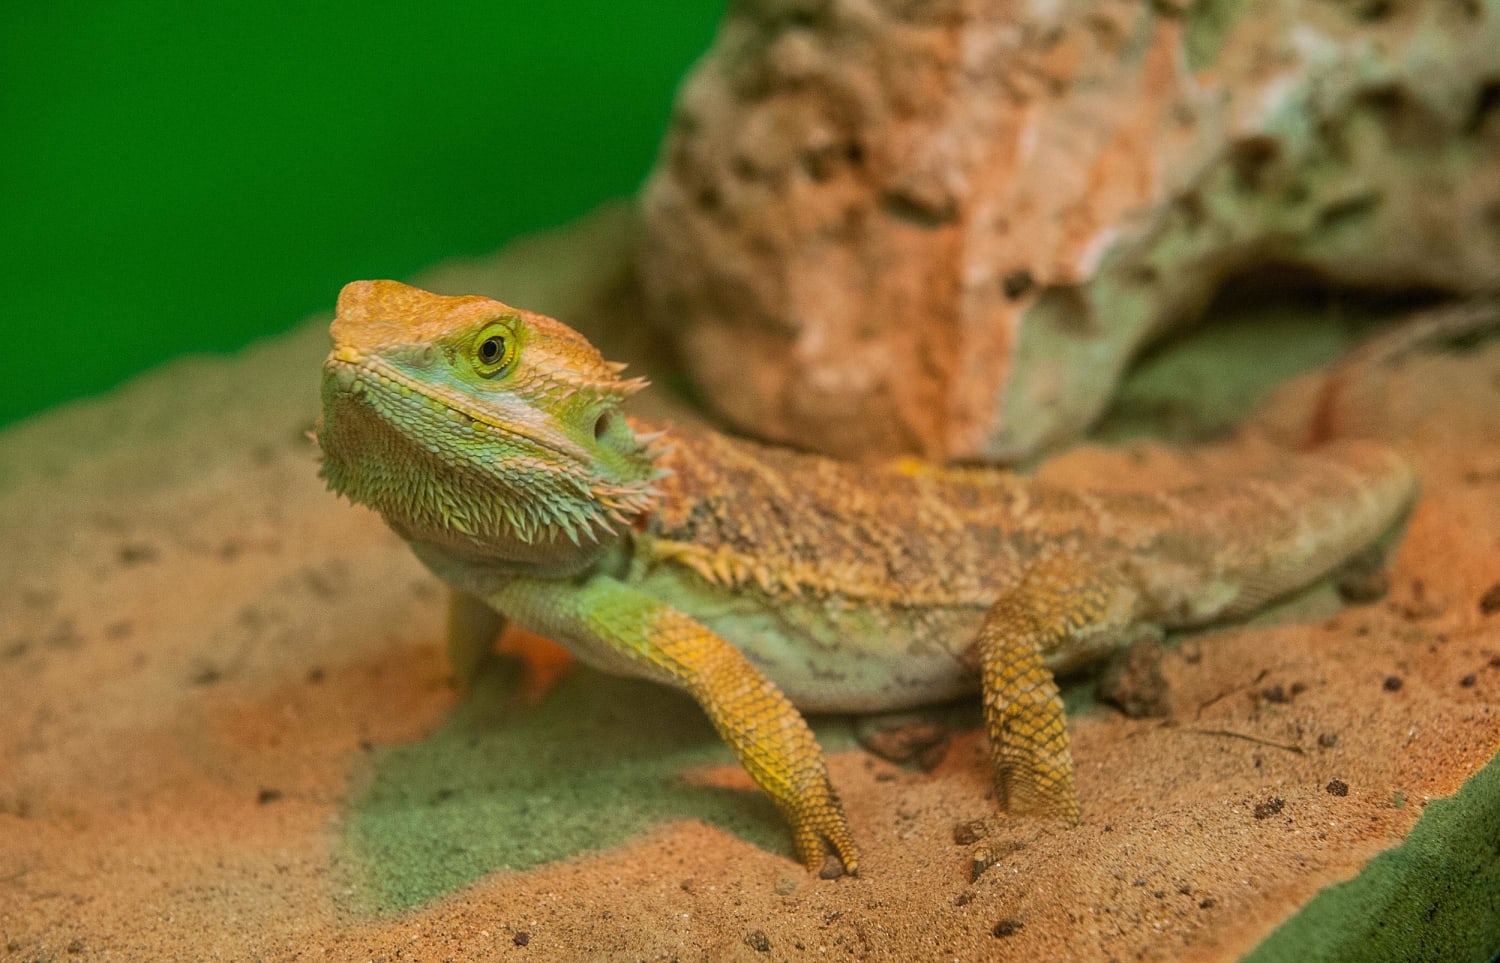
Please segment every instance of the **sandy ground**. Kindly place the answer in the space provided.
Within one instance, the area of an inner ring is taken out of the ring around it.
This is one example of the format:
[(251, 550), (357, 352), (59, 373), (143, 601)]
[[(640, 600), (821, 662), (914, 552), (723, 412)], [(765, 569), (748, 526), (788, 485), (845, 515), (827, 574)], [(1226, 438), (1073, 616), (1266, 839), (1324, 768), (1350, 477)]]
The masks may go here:
[[(791, 860), (784, 829), (682, 696), (578, 669), (561, 677), (497, 671), (464, 703), (447, 688), (441, 654), (442, 592), (375, 517), (324, 492), (306, 433), (316, 412), (317, 366), (326, 347), (323, 318), (229, 359), (179, 361), (102, 398), (50, 412), (0, 433), (0, 957), (19, 960), (920, 959), (1236, 959), (1326, 886), (1403, 840), (1431, 800), (1453, 794), (1500, 746), (1500, 612), (1500, 526), (1500, 342), (1408, 358), (1344, 387), (1338, 428), (1385, 436), (1412, 448), (1425, 487), (1380, 599), (1351, 606), (1326, 584), (1249, 623), (1190, 635), (1161, 657), (1170, 717), (1133, 720), (1092, 702), (1087, 679), (1070, 689), (1084, 821), (1076, 830), (983, 820), (994, 805), (972, 709), (944, 715), (956, 729), (931, 772), (900, 767), (857, 748), (847, 719), (820, 724), (834, 778), (865, 852), (860, 878), (819, 881)], [(618, 357), (652, 360), (631, 317), (627, 221), (610, 212), (575, 229), (425, 279), (438, 290), (489, 292), (600, 331)], [(1239, 469), (1267, 446), (1244, 436), (1209, 454), (1177, 455), (1155, 443), (1079, 449), (1044, 470), (1140, 485)], [(1261, 417), (1262, 434), (1296, 435), (1316, 389), (1315, 375), (1286, 389)], [(1178, 388), (1212, 382), (1239, 334), (1207, 343), (1208, 368), (1167, 357), (1147, 367)], [(1456, 935), (1495, 896), (1473, 893), (1425, 913)], [(1002, 861), (971, 882), (973, 835), (986, 830)], [(1159, 413), (1178, 403), (1153, 397), (1146, 376), (1132, 403)]]

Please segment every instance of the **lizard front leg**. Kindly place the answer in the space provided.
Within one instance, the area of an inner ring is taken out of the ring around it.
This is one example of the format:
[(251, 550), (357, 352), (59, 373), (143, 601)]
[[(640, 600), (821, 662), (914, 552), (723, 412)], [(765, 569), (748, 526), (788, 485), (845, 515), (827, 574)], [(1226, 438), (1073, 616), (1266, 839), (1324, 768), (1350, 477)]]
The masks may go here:
[(790, 822), (799, 859), (811, 870), (820, 871), (831, 851), (851, 875), (858, 869), (858, 852), (813, 733), (785, 695), (731, 644), (690, 617), (613, 578), (595, 577), (581, 584), (519, 578), (497, 591), (490, 600), (526, 627), (574, 647), (585, 660), (599, 661), (600, 647), (638, 673), (686, 690), (702, 707), (723, 739), (757, 784), (767, 793)]
[(993, 605), (982, 625), (977, 645), (982, 684), (984, 711), (1000, 805), (1013, 813), (1055, 817), (1076, 825), (1080, 813), (1064, 705), (1052, 674), (1043, 661), (1050, 654), (1076, 655), (1078, 650), (1108, 646), (1131, 625), (1136, 596), (1116, 578), (1105, 575), (1068, 553), (1044, 557), (1031, 566), (1023, 579)]

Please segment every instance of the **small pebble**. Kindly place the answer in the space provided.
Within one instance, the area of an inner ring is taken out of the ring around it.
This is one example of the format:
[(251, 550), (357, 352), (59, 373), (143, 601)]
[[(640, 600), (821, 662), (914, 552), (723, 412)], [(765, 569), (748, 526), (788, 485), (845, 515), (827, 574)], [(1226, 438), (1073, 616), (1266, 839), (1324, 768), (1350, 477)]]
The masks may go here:
[(955, 825), (952, 831), (954, 843), (958, 845), (974, 845), (986, 836), (986, 827), (984, 819), (977, 819)]
[(1284, 807), (1285, 802), (1282, 797), (1274, 797), (1264, 802), (1258, 804), (1254, 807), (1253, 814), (1254, 818), (1258, 820), (1264, 819), (1281, 812)]
[(879, 717), (856, 728), (856, 738), (864, 748), (880, 758), (899, 764), (913, 763), (923, 770), (930, 772), (940, 764), (948, 749), (949, 733), (943, 725), (917, 715), (898, 717)]
[(1164, 651), (1160, 642), (1149, 640), (1136, 643), (1111, 657), (1099, 677), (1098, 692), (1101, 699), (1117, 707), (1129, 718), (1162, 718), (1170, 715), (1170, 688), (1161, 667)]
[(1348, 796), (1349, 787), (1344, 781), (1337, 779), (1329, 780), (1326, 790), (1329, 794), (1340, 797)]
[(992, 935), (998, 938), (1004, 938), (1012, 936), (1021, 931), (1024, 927), (1024, 922), (1019, 919), (1011, 917), (1002, 919), (996, 923), (992, 929)]
[(1399, 692), (1403, 687), (1403, 681), (1401, 677), (1393, 675), (1385, 678), (1383, 685), (1384, 691), (1393, 692)]
[(1016, 300), (1032, 289), (1035, 285), (1035, 280), (1029, 271), (1024, 268), (1019, 268), (1006, 273), (1002, 279), (1002, 290), (1007, 299)]
[(1387, 595), (1390, 589), (1390, 572), (1377, 555), (1356, 564), (1351, 562), (1342, 573), (1336, 577), (1335, 588), (1344, 601), (1351, 604), (1368, 604), (1379, 600)]
[(145, 543), (127, 543), (119, 548), (117, 552), (117, 558), (122, 567), (129, 567), (145, 563), (156, 562), (159, 556), (157, 549), (152, 545)]

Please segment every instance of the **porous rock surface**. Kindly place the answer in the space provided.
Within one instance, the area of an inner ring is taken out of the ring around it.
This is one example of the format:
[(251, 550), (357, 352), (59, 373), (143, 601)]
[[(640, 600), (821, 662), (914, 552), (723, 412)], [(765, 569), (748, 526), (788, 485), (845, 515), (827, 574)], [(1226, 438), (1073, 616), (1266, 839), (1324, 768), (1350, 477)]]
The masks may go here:
[(1077, 435), (1102, 409), (1130, 358), (1158, 334), (1199, 316), (1226, 279), (1276, 267), (1341, 286), (1469, 291), (1500, 288), (1500, 0), (1434, 2), (1300, 0), (1025, 3), (969, 0), (739, 0), (681, 93), (661, 158), (644, 192), (645, 228), (641, 264), (651, 318), (669, 331), (705, 398), (741, 431), (852, 457), (914, 452), (932, 458), (1012, 460)]

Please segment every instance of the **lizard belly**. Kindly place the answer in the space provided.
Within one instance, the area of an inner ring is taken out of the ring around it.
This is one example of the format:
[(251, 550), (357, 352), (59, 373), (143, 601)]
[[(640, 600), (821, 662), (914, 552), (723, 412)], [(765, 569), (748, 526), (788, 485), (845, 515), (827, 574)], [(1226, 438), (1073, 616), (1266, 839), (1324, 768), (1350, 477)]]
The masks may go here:
[(770, 677), (799, 709), (817, 712), (883, 712), (942, 702), (979, 690), (979, 680), (974, 671), (943, 652), (912, 653), (898, 661), (851, 649), (837, 650), (807, 647), (794, 637), (787, 637), (775, 631), (729, 633), (740, 626), (732, 626), (724, 634)]
[(801, 710), (836, 712), (880, 712), (939, 702), (979, 690), (979, 676), (962, 655), (975, 637), (984, 612), (934, 608), (912, 609), (869, 605), (837, 599), (774, 599), (751, 587), (727, 590), (664, 573), (647, 577), (637, 587), (688, 614), (734, 645)]

